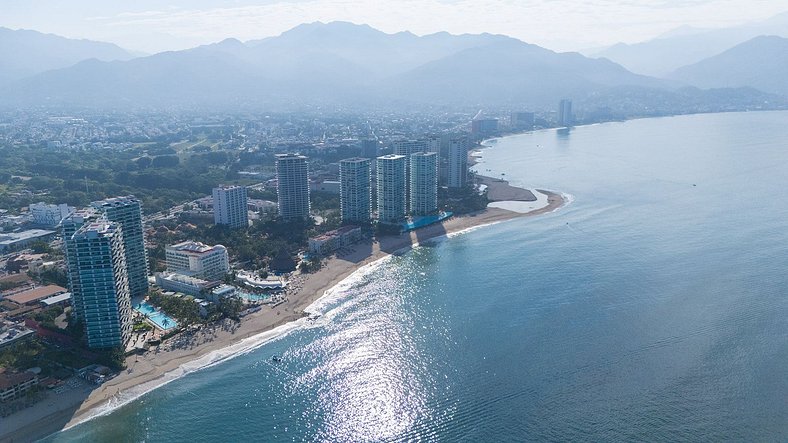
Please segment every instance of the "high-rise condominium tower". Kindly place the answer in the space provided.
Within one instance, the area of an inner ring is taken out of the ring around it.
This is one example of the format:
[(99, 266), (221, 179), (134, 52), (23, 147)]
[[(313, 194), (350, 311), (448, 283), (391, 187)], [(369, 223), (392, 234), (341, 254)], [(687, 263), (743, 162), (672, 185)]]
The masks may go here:
[(368, 223), (371, 219), (371, 160), (366, 158), (352, 158), (340, 160), (340, 200), (342, 223)]
[(283, 218), (309, 218), (311, 206), (310, 201), (309, 179), (307, 157), (296, 154), (278, 154), (276, 158), (278, 209), (279, 216)]
[(430, 152), (432, 153), (415, 153), (410, 156), (410, 205), (411, 213), (415, 215), (427, 215), (436, 212), (437, 208), (437, 190), (438, 186), (437, 165), (438, 153)]
[(221, 186), (213, 189), (212, 193), (213, 197), (213, 202), (214, 218), (215, 224), (227, 225), (231, 228), (244, 228), (248, 227), (248, 212), (247, 191), (245, 186)]
[(562, 99), (559, 104), (558, 119), (558, 125), (564, 127), (573, 126), (574, 120), (572, 109), (572, 101), (568, 99)]
[(393, 155), (380, 156), (377, 160), (377, 190), (378, 220), (383, 223), (395, 223), (400, 221), (406, 216), (406, 157), (402, 155)]
[[(392, 143), (393, 151), (394, 155), (401, 155), (406, 157), (405, 163), (405, 171), (406, 177), (405, 188), (406, 196), (410, 195), (410, 156), (413, 154), (427, 152), (428, 146), (428, 141), (426, 140), (397, 140)], [(410, 201), (406, 198), (406, 212), (410, 210), (409, 205)]]
[(149, 286), (148, 279), (148, 263), (144, 240), (142, 220), (142, 210), (140, 201), (133, 196), (126, 196), (107, 199), (91, 203), (93, 207), (102, 213), (107, 220), (118, 223), (122, 228), (129, 286), (132, 297), (144, 296), (148, 291)]
[(71, 287), (74, 313), (83, 323), (88, 346), (95, 349), (125, 346), (128, 342), (132, 329), (130, 292), (125, 250), (121, 224), (102, 218), (82, 225), (70, 238), (65, 239), (65, 245), (69, 282)]
[(448, 155), (447, 186), (450, 188), (461, 188), (465, 186), (467, 181), (468, 163), (468, 138), (465, 136), (458, 136), (452, 138), (449, 143)]

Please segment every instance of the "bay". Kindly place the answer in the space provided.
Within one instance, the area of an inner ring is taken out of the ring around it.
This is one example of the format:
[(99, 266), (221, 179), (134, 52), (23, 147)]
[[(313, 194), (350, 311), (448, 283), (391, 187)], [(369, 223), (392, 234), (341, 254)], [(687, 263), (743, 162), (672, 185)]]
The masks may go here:
[[(788, 272), (788, 198), (788, 111), (697, 115), (632, 121), (529, 133), (496, 140), (476, 168), (480, 173), (504, 177), (516, 185), (561, 191), (571, 196), (571, 204), (554, 213), (475, 229), (385, 260), (337, 290), (322, 306), (323, 318), (239, 357), (180, 378), (107, 415), (50, 437), (48, 441), (462, 441), (593, 440), (597, 441), (778, 440), (788, 439)], [(271, 362), (272, 355), (282, 355), (281, 363)]]

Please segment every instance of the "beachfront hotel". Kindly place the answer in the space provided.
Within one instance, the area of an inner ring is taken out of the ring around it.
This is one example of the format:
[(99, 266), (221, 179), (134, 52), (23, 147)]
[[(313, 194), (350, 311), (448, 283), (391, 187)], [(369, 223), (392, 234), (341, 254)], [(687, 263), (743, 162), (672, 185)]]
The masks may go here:
[(107, 199), (91, 203), (94, 208), (104, 214), (107, 220), (120, 224), (123, 232), (125, 259), (128, 269), (128, 275), (129, 287), (132, 297), (144, 296), (149, 290), (148, 273), (148, 265), (143, 232), (141, 202), (133, 196), (126, 196)]
[(449, 143), (448, 150), (447, 187), (452, 188), (461, 188), (465, 186), (467, 181), (468, 165), (468, 140), (467, 136), (458, 136), (452, 138)]
[(435, 213), (437, 211), (438, 165), (437, 161), (438, 157), (437, 153), (431, 152), (429, 153), (415, 153), (410, 156), (410, 192), (409, 196), (410, 202), (410, 212), (414, 215), (426, 215)]
[(391, 154), (379, 157), (376, 162), (377, 166), (377, 192), (378, 220), (383, 223), (396, 223), (405, 218), (407, 209), (406, 200), (406, 156)]
[(87, 344), (90, 348), (96, 349), (125, 346), (128, 342), (132, 329), (130, 291), (125, 250), (121, 224), (103, 218), (84, 224), (69, 238), (65, 239), (66, 259), (68, 267), (68, 277), (72, 293), (73, 313), (84, 325)]
[(248, 203), (246, 186), (221, 186), (213, 189), (212, 193), (213, 199), (214, 220), (215, 224), (225, 225), (231, 228), (244, 228), (248, 227)]
[(277, 154), (276, 159), (277, 189), (278, 203), (278, 213), (280, 217), (288, 219), (293, 218), (308, 218), (310, 215), (310, 190), (309, 186), (307, 157), (299, 154)]
[(173, 245), (169, 245), (165, 248), (166, 266), (168, 272), (181, 274), (213, 281), (218, 280), (222, 280), (229, 271), (229, 262), (227, 250), (223, 245), (210, 246), (203, 243), (190, 241), (187, 241)]
[(371, 160), (367, 158), (348, 158), (340, 161), (340, 198), (341, 218), (343, 223), (370, 223), (372, 211), (371, 204)]

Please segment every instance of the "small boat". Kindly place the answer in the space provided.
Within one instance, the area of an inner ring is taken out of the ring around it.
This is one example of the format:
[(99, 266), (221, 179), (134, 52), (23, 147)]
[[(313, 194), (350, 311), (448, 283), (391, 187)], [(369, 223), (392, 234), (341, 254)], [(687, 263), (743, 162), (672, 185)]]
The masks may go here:
[(278, 355), (274, 355), (271, 359), (272, 362), (277, 363), (282, 362), (282, 358)]

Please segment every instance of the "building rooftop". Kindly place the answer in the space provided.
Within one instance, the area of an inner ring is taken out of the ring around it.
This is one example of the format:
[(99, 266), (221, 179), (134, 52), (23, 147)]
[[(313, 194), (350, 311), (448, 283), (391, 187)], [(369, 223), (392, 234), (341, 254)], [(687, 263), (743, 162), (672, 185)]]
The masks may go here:
[(67, 292), (62, 294), (57, 295), (41, 300), (41, 302), (47, 306), (49, 306), (63, 302), (71, 299), (72, 294)]
[(205, 285), (209, 285), (211, 282), (198, 278), (178, 273), (159, 273), (159, 276), (163, 279), (171, 281), (183, 283), (198, 286)]
[(4, 373), (0, 374), (0, 390), (4, 390), (9, 388), (26, 382), (36, 377), (34, 373), (28, 372), (22, 372), (20, 373), (10, 374)]
[(84, 221), (94, 217), (98, 215), (96, 209), (92, 207), (88, 208), (78, 209), (69, 213), (61, 222), (61, 224), (65, 223), (67, 220), (71, 220), (77, 223), (83, 223)]
[(66, 288), (54, 285), (44, 286), (24, 291), (4, 298), (20, 304), (27, 304), (32, 302), (36, 302), (49, 297), (66, 292)]
[(314, 240), (326, 240), (335, 237), (343, 235), (356, 230), (361, 229), (357, 226), (350, 225), (344, 226), (334, 230), (326, 232), (314, 238)]
[(293, 153), (286, 153), (284, 154), (276, 154), (276, 156), (277, 160), (292, 159), (307, 159), (308, 157), (299, 154)]
[(176, 250), (180, 252), (184, 252), (200, 254), (213, 251), (217, 249), (227, 249), (222, 245), (210, 246), (200, 242), (187, 241), (173, 245), (166, 247), (169, 249)]
[(39, 229), (32, 229), (19, 232), (5, 233), (0, 233), (0, 244), (5, 244), (17, 242), (35, 238), (43, 236), (55, 234), (55, 231)]
[(94, 238), (101, 234), (113, 234), (119, 227), (119, 225), (102, 218), (98, 220), (87, 223), (77, 230), (73, 237), (83, 237)]
[(370, 162), (370, 158), (354, 157), (353, 158), (349, 158), (341, 160), (340, 159), (340, 163), (353, 163)]
[(91, 203), (92, 206), (98, 208), (115, 207), (124, 206), (135, 203), (139, 203), (139, 201), (134, 195), (128, 195), (130, 196), (125, 196), (109, 198), (103, 200), (97, 201)]

